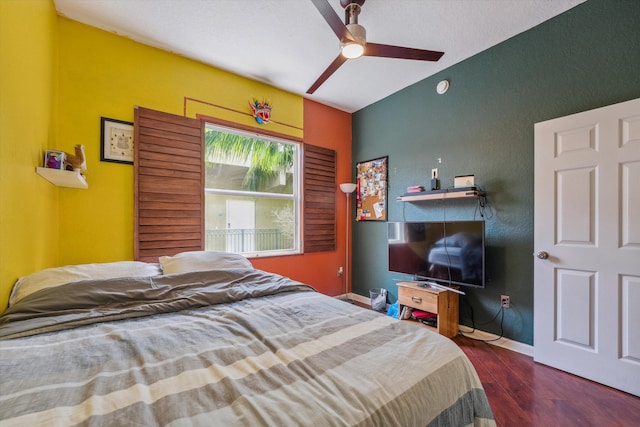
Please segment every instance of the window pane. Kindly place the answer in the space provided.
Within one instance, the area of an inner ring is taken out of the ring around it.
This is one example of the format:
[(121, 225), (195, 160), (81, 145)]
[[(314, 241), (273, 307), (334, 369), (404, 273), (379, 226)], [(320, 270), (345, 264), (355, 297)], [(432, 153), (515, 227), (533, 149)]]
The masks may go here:
[(287, 141), (269, 137), (263, 137), (221, 127), (207, 126), (205, 136), (205, 249), (249, 254), (261, 254), (296, 253), (300, 251), (299, 236), (299, 154), (298, 145)]
[(205, 222), (206, 226), (205, 235), (205, 250), (210, 250), (243, 253), (251, 253), (267, 251), (290, 251), (295, 249), (294, 241), (295, 233), (294, 201), (281, 199), (205, 194), (206, 211)]
[(205, 188), (214, 189), (261, 192), (293, 195), (294, 179), (293, 173), (294, 167), (295, 145), (259, 138), (230, 133), (208, 127), (205, 131), (205, 149), (206, 167)]

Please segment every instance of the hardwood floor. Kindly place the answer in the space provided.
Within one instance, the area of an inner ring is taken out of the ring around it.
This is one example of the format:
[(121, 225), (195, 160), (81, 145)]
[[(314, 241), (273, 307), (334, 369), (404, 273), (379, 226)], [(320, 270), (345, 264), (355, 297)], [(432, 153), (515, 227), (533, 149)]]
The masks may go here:
[(467, 355), (475, 367), (486, 392), (498, 426), (511, 427), (536, 426), (600, 426), (613, 427), (640, 426), (640, 398), (625, 393), (534, 362), (531, 357), (496, 346), (474, 340), (459, 335), (453, 339)]

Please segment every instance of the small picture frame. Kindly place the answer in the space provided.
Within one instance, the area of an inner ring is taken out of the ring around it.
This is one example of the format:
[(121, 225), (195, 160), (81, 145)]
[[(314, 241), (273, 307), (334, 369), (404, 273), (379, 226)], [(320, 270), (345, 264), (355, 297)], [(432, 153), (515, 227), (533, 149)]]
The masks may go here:
[(101, 117), (101, 161), (129, 164), (133, 164), (134, 156), (134, 130), (133, 123), (109, 118), (105, 117)]
[(475, 176), (473, 175), (464, 175), (462, 176), (455, 176), (454, 179), (454, 188), (461, 188), (474, 187), (475, 185)]
[(64, 151), (54, 150), (47, 150), (45, 154), (43, 167), (47, 168), (61, 170), (65, 170), (65, 159), (66, 155)]

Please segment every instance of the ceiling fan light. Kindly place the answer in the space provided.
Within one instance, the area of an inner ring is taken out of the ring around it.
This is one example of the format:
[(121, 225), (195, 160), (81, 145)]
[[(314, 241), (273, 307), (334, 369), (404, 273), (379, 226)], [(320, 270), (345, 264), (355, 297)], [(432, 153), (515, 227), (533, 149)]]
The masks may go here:
[(366, 43), (366, 31), (364, 27), (356, 23), (350, 23), (345, 26), (353, 39), (349, 38), (343, 39), (341, 42), (341, 54), (348, 59), (353, 59), (358, 58), (364, 54)]
[(364, 54), (364, 46), (356, 42), (350, 42), (352, 43), (342, 44), (341, 50), (341, 54), (345, 57), (350, 59), (354, 59), (359, 57)]

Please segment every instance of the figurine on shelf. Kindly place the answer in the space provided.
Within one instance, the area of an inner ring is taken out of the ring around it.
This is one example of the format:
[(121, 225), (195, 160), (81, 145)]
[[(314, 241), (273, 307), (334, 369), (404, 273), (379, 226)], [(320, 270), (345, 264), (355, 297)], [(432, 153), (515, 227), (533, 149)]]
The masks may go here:
[(84, 151), (84, 146), (80, 144), (74, 145), (75, 155), (70, 154), (66, 152), (65, 166), (65, 170), (73, 171), (77, 171), (81, 172), (86, 171), (86, 163)]

